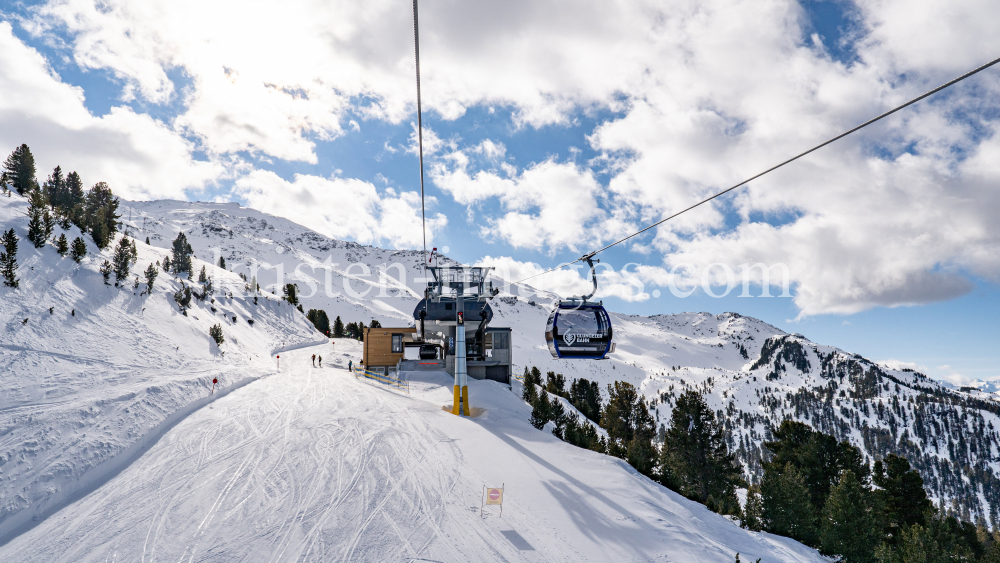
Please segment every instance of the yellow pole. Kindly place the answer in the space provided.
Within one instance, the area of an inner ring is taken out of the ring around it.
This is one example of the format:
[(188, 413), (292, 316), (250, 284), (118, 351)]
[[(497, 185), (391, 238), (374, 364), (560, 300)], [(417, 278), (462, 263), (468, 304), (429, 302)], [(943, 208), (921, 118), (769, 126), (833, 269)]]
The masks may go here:
[(470, 416), (469, 398), (468, 389), (468, 385), (463, 385), (461, 388), (462, 401), (463, 407), (463, 412), (465, 416)]
[(460, 392), (460, 385), (454, 385), (454, 392), (453, 415), (460, 415), (460, 407), (461, 403)]

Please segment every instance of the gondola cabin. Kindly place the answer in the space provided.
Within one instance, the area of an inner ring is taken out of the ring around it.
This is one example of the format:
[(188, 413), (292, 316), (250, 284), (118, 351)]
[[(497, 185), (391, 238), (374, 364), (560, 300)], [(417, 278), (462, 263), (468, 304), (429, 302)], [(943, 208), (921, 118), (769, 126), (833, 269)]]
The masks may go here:
[(600, 303), (573, 301), (559, 303), (551, 312), (546, 327), (545, 338), (551, 354), (554, 358), (573, 359), (603, 359), (614, 350), (612, 325), (608, 313)]

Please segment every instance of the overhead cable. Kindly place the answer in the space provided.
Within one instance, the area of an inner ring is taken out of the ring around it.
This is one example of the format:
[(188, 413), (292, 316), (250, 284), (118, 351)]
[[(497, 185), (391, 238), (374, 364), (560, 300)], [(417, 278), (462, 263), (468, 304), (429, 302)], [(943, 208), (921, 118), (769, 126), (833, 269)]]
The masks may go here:
[(991, 61), (882, 114), (780, 163), (711, 196), (604, 247), (586, 254), (577, 259), (560, 265), (540, 273), (525, 278), (513, 283), (520, 283), (560, 269), (564, 267), (584, 260), (641, 234), (678, 216), (717, 198), (769, 173), (878, 121), (976, 74), (1000, 62), (1000, 57)]
[(417, 0), (413, 0), (413, 17), (415, 52), (415, 58), (417, 102), (418, 125), (417, 123), (420, 178), (421, 209), (422, 225), (423, 247), (423, 266), (426, 276), (427, 262), (428, 264), (426, 237), (425, 197), (424, 184), (424, 170), (422, 144), (422, 116), (420, 82), (419, 47), (418, 18), (418, 9)]

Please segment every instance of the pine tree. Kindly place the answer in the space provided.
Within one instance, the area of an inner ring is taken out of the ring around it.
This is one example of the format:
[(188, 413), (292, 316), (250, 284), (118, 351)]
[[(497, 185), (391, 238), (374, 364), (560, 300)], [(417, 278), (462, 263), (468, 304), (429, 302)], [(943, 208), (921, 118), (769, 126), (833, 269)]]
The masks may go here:
[(192, 295), (190, 287), (185, 286), (177, 290), (174, 295), (174, 299), (182, 313), (186, 314), (186, 309), (190, 306)]
[(549, 420), (555, 424), (555, 427), (552, 432), (555, 436), (564, 441), (564, 432), (567, 422), (567, 418), (565, 410), (561, 402), (554, 395), (549, 404)]
[(147, 287), (147, 291), (150, 295), (153, 290), (155, 280), (158, 274), (158, 270), (153, 263), (150, 263), (144, 272)]
[(283, 299), (292, 305), (298, 305), (299, 301), (297, 296), (298, 290), (297, 285), (292, 283), (288, 283), (283, 286)]
[(44, 246), (47, 240), (46, 225), (44, 218), (44, 214), (46, 213), (44, 195), (38, 190), (33, 190), (28, 194), (29, 202), (29, 207), (27, 213), (29, 217), (28, 238), (36, 248), (40, 248)]
[(750, 485), (747, 490), (746, 501), (741, 521), (741, 526), (752, 531), (760, 531), (764, 530), (763, 512), (762, 499), (759, 485)]
[[(106, 248), (109, 242), (118, 231), (118, 221), (120, 217), (117, 213), (120, 202), (119, 198), (114, 195), (106, 182), (97, 182), (87, 193), (85, 197), (84, 210), (85, 217), (88, 227), (93, 233), (103, 225), (103, 231), (100, 237), (94, 234), (94, 239), (101, 249)], [(103, 247), (99, 244), (99, 237)]]
[(38, 184), (35, 178), (36, 172), (34, 159), (29, 148), (25, 143), (13, 151), (4, 162), (3, 168), (7, 175), (8, 180), (19, 195), (23, 195), (37, 188)]
[(169, 273), (171, 269), (171, 265), (169, 256), (165, 257), (162, 263), (162, 267), (164, 271)]
[(216, 343), (220, 347), (224, 342), (224, 337), (222, 329), (220, 325), (216, 324), (210, 328), (209, 333), (211, 337)]
[(535, 380), (532, 376), (527, 367), (525, 367), (524, 380), (524, 385), (522, 393), (522, 397), (524, 401), (533, 406), (538, 399), (538, 392)]
[(565, 392), (565, 377), (561, 374), (557, 374), (552, 371), (546, 373), (546, 388), (550, 394), (566, 397), (569, 397)]
[(85, 195), (83, 187), (83, 183), (78, 173), (74, 171), (70, 173), (66, 176), (66, 191), (67, 195), (66, 208), (71, 209), (84, 204), (85, 199)]
[(179, 232), (177, 237), (172, 244), (172, 263), (173, 271), (177, 274), (186, 273), (190, 276), (192, 272), (192, 259), (193, 250), (191, 246), (188, 242), (186, 236), (183, 232)]
[(908, 460), (890, 453), (885, 460), (876, 461), (873, 473), (873, 481), (881, 489), (877, 492), (886, 510), (886, 523), (889, 529), (901, 529), (907, 526), (924, 522), (926, 514), (934, 508), (927, 497), (922, 478), (917, 471), (911, 470)]
[(578, 409), (585, 417), (595, 422), (600, 422), (601, 400), (600, 388), (597, 382), (591, 382), (586, 379), (574, 379), (570, 387), (569, 398), (574, 407)]
[(4, 286), (15, 288), (19, 287), (19, 279), (16, 277), (17, 263), (16, 259), (18, 242), (17, 235), (12, 227), (10, 230), (3, 233), (2, 240), (3, 252), (0, 252), (0, 275), (4, 275)]
[(52, 213), (49, 209), (44, 209), (42, 213), (42, 220), (43, 230), (46, 241), (52, 236), (54, 230), (55, 224), (55, 220)]
[[(943, 560), (948, 562), (951, 558), (938, 557), (941, 553), (934, 539), (926, 528), (920, 525), (913, 525), (901, 531), (896, 542), (896, 547), (892, 547), (886, 543), (881, 544), (875, 551), (874, 558), (877, 563), (929, 563)], [(1000, 559), (993, 559), (985, 558), (982, 563), (997, 563)]]
[(54, 208), (63, 208), (64, 202), (67, 198), (67, 193), (66, 181), (60, 166), (56, 166), (52, 173), (45, 181), (42, 188), (49, 204)]
[(68, 201), (65, 208), (65, 216), (75, 225), (82, 230), (86, 229), (85, 195), (83, 187), (83, 183), (78, 173), (74, 171), (67, 175), (66, 182), (68, 197)]
[(220, 256), (219, 258), (218, 267), (222, 269), (226, 269), (226, 263), (224, 257)]
[(618, 381), (608, 387), (609, 399), (601, 414), (601, 425), (608, 432), (608, 454), (624, 459), (645, 475), (651, 475), (655, 466), (656, 457), (652, 442), (655, 435), (655, 424), (644, 399), (630, 383)]
[(780, 469), (787, 463), (792, 463), (801, 474), (810, 493), (810, 499), (817, 520), (832, 487), (839, 480), (840, 472), (846, 469), (852, 471), (862, 484), (868, 485), (870, 471), (859, 450), (847, 442), (840, 442), (834, 437), (820, 433), (800, 422), (785, 420), (773, 434), (775, 441), (764, 442), (765, 447), (773, 453), (770, 463)]
[(331, 329), (330, 325), (329, 318), (325, 310), (318, 310), (318, 320), (317, 329), (322, 333), (328, 336), (330, 335)]
[(602, 453), (606, 453), (607, 447), (603, 437), (599, 436), (593, 425), (584, 420), (583, 422), (574, 414), (570, 414), (566, 416), (566, 420), (563, 439), (568, 443), (583, 448)]
[(72, 244), (71, 257), (75, 262), (80, 263), (87, 253), (86, 242), (80, 237), (76, 237)]
[(671, 425), (667, 430), (664, 444), (659, 457), (659, 469), (662, 482), (688, 497), (698, 501), (721, 513), (736, 513), (739, 507), (734, 490), (742, 483), (742, 469), (736, 460), (736, 454), (729, 454), (723, 424), (718, 421), (702, 395), (694, 391), (687, 391), (677, 399), (672, 412)]
[(844, 470), (837, 485), (832, 488), (823, 511), (819, 536), (821, 551), (827, 555), (841, 555), (845, 563), (866, 563), (873, 560), (875, 550), (883, 538), (882, 527), (882, 512), (876, 497), (862, 485), (850, 470)]
[(113, 269), (112, 265), (109, 261), (105, 260), (101, 266), (99, 271), (102, 274), (105, 285), (110, 285), (110, 274), (112, 273)]
[(90, 228), (92, 239), (95, 244), (99, 249), (104, 250), (108, 246), (110, 239), (108, 228), (104, 220), (105, 212), (103, 210), (98, 211), (96, 219)]
[(119, 241), (113, 255), (113, 266), (116, 279), (116, 285), (129, 276), (131, 267), (131, 247), (128, 236), (123, 236)]
[(150, 240), (148, 236), (147, 236), (145, 240), (145, 243), (148, 247), (150, 244)]
[(66, 237), (63, 232), (58, 239), (56, 245), (58, 253), (62, 256), (66, 255), (69, 249), (69, 245)]
[(202, 284), (206, 283), (208, 279), (205, 266), (203, 266), (200, 271), (198, 278), (198, 282)]
[(57, 215), (58, 219), (58, 223), (59, 227), (63, 230), (68, 230), (72, 227), (72, 223), (71, 216), (62, 212)]
[(138, 254), (135, 242), (136, 241), (129, 236), (129, 247), (130, 245), (129, 254), (129, 258), (133, 266), (137, 262), (138, 258)]
[(764, 529), (775, 534), (790, 537), (808, 545), (815, 545), (816, 531), (814, 515), (815, 511), (810, 501), (810, 495), (803, 476), (790, 462), (781, 468), (770, 466), (766, 469), (760, 485), (761, 500)]
[(535, 428), (541, 430), (550, 419), (551, 404), (550, 404), (547, 392), (543, 387), (536, 400), (532, 403), (533, 407), (529, 421)]
[(334, 322), (333, 331), (333, 337), (343, 337), (345, 328), (343, 322), (338, 314)]

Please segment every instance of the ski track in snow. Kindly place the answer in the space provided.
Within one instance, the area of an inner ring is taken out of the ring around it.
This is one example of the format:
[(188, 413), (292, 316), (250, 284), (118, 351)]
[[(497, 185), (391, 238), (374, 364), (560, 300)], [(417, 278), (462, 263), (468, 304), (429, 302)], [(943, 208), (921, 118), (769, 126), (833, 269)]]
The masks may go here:
[[(328, 346), (283, 352), (282, 372), (252, 383), (191, 414), (163, 436), (149, 451), (108, 483), (0, 548), (0, 561), (221, 561), (225, 562), (352, 561), (732, 561), (736, 552), (770, 561), (821, 561), (814, 551), (786, 539), (746, 531), (642, 477), (619, 460), (569, 446), (527, 425), (527, 406), (500, 384), (471, 381), (472, 401), (488, 409), (480, 419), (460, 419), (440, 410), (452, 394), (447, 379), (435, 374), (412, 374), (412, 398), (357, 380), (340, 365), (311, 368), (310, 354), (328, 352)], [(484, 519), (478, 514), (483, 485), (498, 486), (508, 486), (502, 519), (495, 507), (488, 507)], [(513, 531), (533, 549), (521, 550), (505, 536)], [(344, 345), (338, 342), (337, 360), (346, 363)]]

